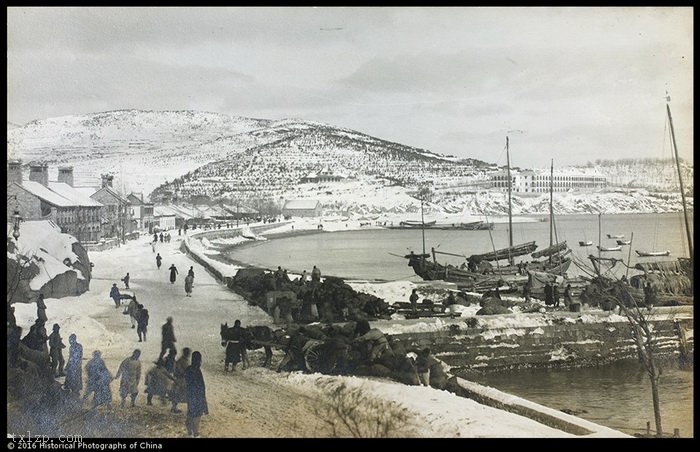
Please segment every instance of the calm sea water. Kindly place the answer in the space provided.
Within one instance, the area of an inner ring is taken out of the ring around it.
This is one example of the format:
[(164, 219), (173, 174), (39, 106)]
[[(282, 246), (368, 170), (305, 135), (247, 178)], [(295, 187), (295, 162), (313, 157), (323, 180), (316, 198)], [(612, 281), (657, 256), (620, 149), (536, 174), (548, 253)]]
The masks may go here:
[[(616, 363), (605, 367), (570, 370), (537, 370), (469, 376), (479, 382), (557, 409), (587, 410), (580, 417), (632, 434), (640, 432), (653, 417), (649, 379), (636, 361)], [(233, 259), (273, 269), (280, 265), (292, 271), (310, 270), (316, 264), (325, 274), (358, 279), (418, 280), (404, 258), (393, 256), (406, 254), (411, 250), (421, 252), (421, 230), (361, 230), (283, 238), (233, 249), (227, 254)], [(688, 257), (688, 250), (682, 214), (646, 214), (608, 215), (602, 217), (602, 246), (615, 246), (615, 239), (606, 239), (606, 234), (624, 234), (626, 240), (633, 237), (632, 246), (622, 246), (622, 252), (601, 253), (606, 257), (630, 260), (631, 264)], [(678, 427), (683, 437), (693, 436), (693, 371), (681, 370), (674, 366), (667, 366), (662, 376), (660, 392), (664, 428), (669, 432)], [(425, 230), (427, 252), (432, 248), (467, 255), (492, 251), (491, 238), (498, 249), (508, 245), (508, 225), (499, 223), (490, 231), (459, 231)], [(555, 218), (558, 241), (567, 240), (577, 263), (590, 267), (589, 254), (598, 255), (596, 247), (579, 247), (578, 240), (598, 242), (598, 215), (568, 215)], [(541, 249), (549, 245), (549, 224), (545, 222), (513, 223), (513, 239), (516, 244), (535, 240)], [(638, 258), (635, 250), (671, 250), (671, 257)], [(463, 259), (438, 255), (438, 260), (458, 264)], [(610, 271), (618, 276), (625, 273), (625, 267), (619, 264)], [(582, 272), (573, 264), (568, 273), (575, 274)]]
[[(230, 258), (273, 269), (280, 265), (292, 271), (310, 270), (316, 264), (325, 274), (349, 278), (395, 280), (403, 279), (420, 280), (401, 256), (412, 250), (418, 253), (422, 251), (421, 231), (381, 229), (326, 233), (284, 238), (233, 249), (229, 253)], [(688, 256), (687, 240), (684, 230), (682, 214), (629, 214), (602, 216), (602, 246), (615, 246), (616, 240), (606, 238), (606, 234), (624, 234), (625, 239), (634, 238), (631, 246), (623, 246), (621, 252), (603, 252), (601, 256), (629, 260), (632, 266), (638, 262), (674, 259), (680, 256)], [(467, 255), (492, 251), (491, 239), (497, 249), (508, 247), (508, 223), (497, 223), (492, 231), (425, 230), (427, 253), (434, 246), (436, 250)], [(566, 240), (577, 262), (590, 268), (589, 254), (598, 255), (598, 217), (594, 215), (571, 215), (556, 217), (557, 241)], [(515, 244), (536, 240), (539, 249), (549, 246), (549, 224), (545, 222), (513, 223), (513, 240)], [(671, 250), (671, 257), (639, 258), (635, 250)], [(438, 261), (459, 264), (465, 259), (437, 254)], [(618, 263), (611, 271), (619, 276), (625, 272), (625, 267)], [(580, 248), (578, 241), (594, 241), (594, 246)], [(582, 271), (573, 264), (569, 270), (571, 276)], [(522, 256), (515, 260), (529, 260), (530, 256)]]
[[(475, 375), (463, 375), (468, 379), (555, 409), (568, 409), (576, 412), (587, 411), (576, 415), (593, 422), (630, 434), (646, 432), (646, 421), (650, 421), (653, 431), (655, 427), (650, 381), (642, 365), (635, 361), (621, 361), (606, 366), (568, 370), (561, 369), (521, 370), (512, 372)], [(693, 418), (693, 370), (682, 370), (673, 362), (664, 362), (659, 391), (663, 429), (667, 433), (673, 433), (674, 428), (679, 428), (681, 436), (685, 438), (694, 436)]]

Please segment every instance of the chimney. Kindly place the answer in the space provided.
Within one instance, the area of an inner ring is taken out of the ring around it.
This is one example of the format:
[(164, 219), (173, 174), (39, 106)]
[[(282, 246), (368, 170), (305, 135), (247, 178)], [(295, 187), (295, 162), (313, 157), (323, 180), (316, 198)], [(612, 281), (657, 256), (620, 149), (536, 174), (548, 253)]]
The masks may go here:
[(35, 163), (30, 165), (30, 171), (29, 180), (37, 182), (45, 186), (48, 186), (48, 164), (44, 163)]
[(20, 185), (22, 184), (22, 179), (23, 179), (21, 166), (22, 162), (21, 160), (8, 160), (7, 181), (8, 184), (14, 182)]
[(109, 187), (111, 188), (113, 185), (112, 186), (113, 180), (113, 175), (107, 174), (103, 174), (101, 175), (102, 183), (102, 188)]
[(73, 170), (73, 166), (68, 166), (64, 167), (59, 167), (58, 174), (58, 182), (62, 182), (67, 184), (73, 187), (74, 185)]

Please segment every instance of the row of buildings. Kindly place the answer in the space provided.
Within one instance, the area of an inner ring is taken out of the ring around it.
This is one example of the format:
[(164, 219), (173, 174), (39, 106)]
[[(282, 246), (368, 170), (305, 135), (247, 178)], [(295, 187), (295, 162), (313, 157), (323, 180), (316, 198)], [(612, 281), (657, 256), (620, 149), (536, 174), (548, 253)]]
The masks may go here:
[[(552, 174), (548, 171), (535, 171), (531, 170), (523, 171), (517, 171), (511, 170), (511, 191), (521, 193), (540, 193), (549, 192), (551, 187), (554, 192), (563, 192), (571, 190), (577, 190), (598, 189), (605, 188), (607, 184), (607, 180), (605, 176), (594, 174), (588, 174), (575, 172), (557, 173)], [(508, 187), (508, 173), (505, 171), (490, 175), (491, 187), (503, 191), (507, 191)]]
[(101, 175), (101, 186), (75, 186), (72, 166), (59, 167), (56, 181), (49, 181), (49, 166), (43, 163), (30, 163), (28, 179), (24, 178), (21, 160), (9, 160), (7, 172), (7, 222), (12, 223), (16, 212), (24, 221), (49, 220), (56, 224), (62, 232), (72, 235), (82, 243), (96, 242), (108, 238), (117, 238), (123, 242), (135, 231), (151, 233), (155, 230), (169, 230), (181, 227), (186, 223), (193, 224), (232, 221), (242, 218), (254, 218), (259, 214), (256, 210), (243, 206), (206, 206), (156, 205), (144, 199), (143, 193), (131, 193), (125, 196), (114, 189), (112, 175), (106, 174)]

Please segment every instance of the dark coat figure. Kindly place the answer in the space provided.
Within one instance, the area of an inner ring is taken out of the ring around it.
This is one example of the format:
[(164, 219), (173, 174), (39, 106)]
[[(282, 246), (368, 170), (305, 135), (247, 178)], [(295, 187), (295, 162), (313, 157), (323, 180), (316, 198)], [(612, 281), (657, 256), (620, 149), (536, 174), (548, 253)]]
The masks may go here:
[(121, 400), (121, 407), (124, 407), (127, 396), (130, 396), (131, 400), (131, 406), (135, 407), (135, 400), (138, 394), (138, 386), (141, 374), (141, 364), (139, 360), (140, 354), (140, 350), (136, 349), (132, 354), (132, 356), (122, 361), (119, 367), (115, 378), (119, 378), (121, 376), (119, 393)]
[(193, 266), (191, 266), (188, 271), (188, 276), (191, 276), (193, 279), (195, 275), (194, 274)]
[(173, 349), (170, 349), (165, 357), (163, 361), (163, 365), (165, 369), (169, 374), (173, 374), (174, 372), (176, 357), (177, 352)]
[(174, 382), (170, 396), (172, 404), (171, 412), (176, 413), (182, 412), (177, 407), (178, 403), (187, 403), (187, 388), (185, 380), (185, 373), (190, 364), (190, 358), (191, 350), (185, 346), (182, 351), (182, 356), (175, 362), (174, 377)]
[(47, 308), (44, 301), (44, 296), (43, 294), (39, 294), (37, 301), (37, 319), (44, 323), (48, 321), (48, 319), (46, 313), (46, 308)]
[(553, 303), (555, 307), (559, 307), (560, 301), (559, 287), (555, 284), (552, 288), (552, 295)]
[(571, 305), (573, 302), (571, 286), (572, 285), (568, 284), (567, 285), (564, 292), (564, 302), (567, 307)]
[(112, 400), (112, 395), (110, 387), (112, 377), (103, 360), (99, 351), (94, 351), (92, 359), (86, 364), (87, 381), (87, 385), (83, 400), (86, 400), (91, 393), (94, 392), (93, 407), (105, 404), (109, 405)]
[(417, 293), (416, 294), (416, 289), (413, 289), (411, 294), (409, 298), (410, 304), (411, 302), (411, 307), (414, 314), (417, 313), (417, 304), (419, 297)]
[(158, 242), (158, 235), (159, 234), (155, 233), (154, 234), (153, 242)]
[(187, 297), (191, 297), (193, 286), (193, 277), (192, 275), (188, 275), (185, 279), (185, 289), (186, 295)]
[(229, 370), (229, 364), (231, 364), (231, 370), (235, 370), (237, 363), (241, 362), (242, 358), (242, 354), (241, 350), (243, 345), (243, 329), (240, 320), (236, 320), (233, 327), (228, 330), (228, 336), (226, 342), (225, 372)]
[(311, 274), (311, 280), (314, 281), (319, 282), (321, 277), (321, 272), (314, 264)]
[(126, 312), (129, 316), (131, 321), (131, 327), (134, 328), (138, 318), (139, 311), (138, 307), (139, 303), (134, 295), (130, 301), (127, 307)]
[(160, 241), (162, 244), (164, 240), (164, 236), (162, 232), (160, 234)]
[(49, 353), (51, 360), (51, 370), (54, 377), (65, 376), (64, 367), (65, 362), (63, 356), (62, 350), (65, 346), (59, 333), (60, 327), (58, 324), (53, 324), (53, 331), (49, 337)]
[(16, 325), (8, 327), (7, 352), (8, 359), (11, 367), (17, 367), (19, 364), (19, 346), (21, 342), (22, 328)]
[(192, 360), (191, 365), (185, 370), (185, 379), (187, 391), (187, 405), (188, 403), (186, 426), (188, 433), (196, 437), (199, 436), (199, 424), (201, 416), (208, 413), (205, 384), (201, 370), (201, 352), (195, 351), (192, 355)]
[(145, 380), (147, 399), (147, 405), (152, 405), (152, 398), (155, 396), (159, 396), (162, 404), (166, 403), (166, 398), (172, 387), (173, 381), (173, 377), (164, 369), (162, 361), (157, 361), (155, 366), (146, 373)]
[(129, 284), (130, 276), (128, 272), (127, 273), (127, 274), (120, 280), (124, 282), (126, 290), (127, 289), (129, 289)]
[(545, 305), (550, 306), (554, 304), (553, 291), (552, 285), (548, 283), (547, 282), (544, 288), (545, 301)]
[(16, 327), (15, 309), (12, 305), (8, 303), (7, 306), (7, 326), (10, 327)]
[(114, 283), (111, 289), (109, 294), (110, 298), (112, 298), (116, 306), (116, 308), (119, 308), (121, 303), (121, 295), (118, 288), (116, 283)]
[(178, 273), (178, 271), (174, 264), (173, 263), (169, 269), (170, 273), (170, 280), (171, 284), (174, 284), (176, 280), (176, 276)]
[(37, 320), (34, 325), (31, 326), (29, 333), (25, 337), (21, 339), (21, 343), (33, 350), (44, 352), (48, 354), (48, 349), (46, 344), (48, 340), (45, 329), (42, 323)]
[(161, 360), (165, 354), (167, 350), (171, 350), (175, 351), (175, 345), (176, 339), (174, 334), (173, 319), (172, 317), (168, 317), (165, 324), (163, 324), (162, 329), (161, 351), (158, 360)]
[(73, 394), (78, 395), (82, 389), (82, 367), (83, 349), (82, 345), (77, 342), (77, 338), (75, 334), (71, 334), (69, 337), (69, 357), (65, 367), (66, 377), (64, 383), (64, 388), (70, 390)]
[(149, 314), (147, 309), (142, 306), (144, 305), (138, 304), (137, 325), (137, 334), (139, 338), (139, 342), (146, 341), (146, 336), (149, 319)]
[(158, 252), (156, 259), (157, 268), (160, 269), (160, 268), (162, 264), (162, 258)]

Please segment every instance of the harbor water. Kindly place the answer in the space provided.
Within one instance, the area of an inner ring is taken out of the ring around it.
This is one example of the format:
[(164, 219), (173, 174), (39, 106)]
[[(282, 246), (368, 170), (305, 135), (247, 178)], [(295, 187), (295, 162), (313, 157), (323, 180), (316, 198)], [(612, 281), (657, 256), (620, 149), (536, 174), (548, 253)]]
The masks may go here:
[[(644, 433), (647, 420), (655, 428), (649, 379), (641, 365), (635, 361), (626, 361), (600, 367), (580, 369), (540, 369), (464, 376), (478, 382), (553, 408), (569, 410), (581, 417), (630, 434)], [(422, 251), (421, 230), (370, 229), (307, 235), (257, 242), (229, 249), (226, 254), (234, 260), (268, 268), (276, 268), (279, 264), (293, 272), (309, 271), (316, 264), (325, 274), (354, 279), (420, 281), (402, 256), (412, 250), (417, 253)], [(674, 260), (678, 257), (689, 257), (682, 213), (667, 214), (640, 214), (606, 215), (602, 217), (601, 242), (603, 246), (616, 246), (616, 239), (608, 239), (606, 234), (623, 234), (626, 241), (633, 237), (632, 246), (622, 246), (622, 251), (601, 253), (602, 257), (621, 259), (633, 266), (638, 262)], [(693, 370), (683, 370), (673, 363), (665, 363), (660, 385), (660, 392), (663, 426), (668, 433), (679, 427), (682, 437), (693, 437)], [(599, 219), (597, 215), (569, 215), (556, 217), (557, 242), (566, 240), (573, 253), (575, 264), (569, 268), (569, 275), (584, 274), (591, 271), (590, 255), (598, 256)], [(440, 251), (469, 255), (506, 247), (508, 243), (508, 223), (497, 223), (492, 231), (425, 230), (426, 252), (433, 247)], [(547, 221), (513, 222), (513, 239), (516, 244), (535, 240), (539, 250), (549, 245), (549, 225)], [(669, 257), (638, 257), (634, 250), (654, 251), (671, 250)], [(619, 263), (607, 271), (616, 276), (639, 273)], [(437, 254), (438, 261), (461, 264), (462, 258)], [(580, 247), (579, 241), (593, 241), (594, 246)], [(521, 256), (516, 262), (529, 260), (530, 256)]]

